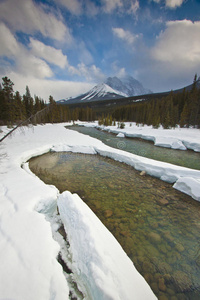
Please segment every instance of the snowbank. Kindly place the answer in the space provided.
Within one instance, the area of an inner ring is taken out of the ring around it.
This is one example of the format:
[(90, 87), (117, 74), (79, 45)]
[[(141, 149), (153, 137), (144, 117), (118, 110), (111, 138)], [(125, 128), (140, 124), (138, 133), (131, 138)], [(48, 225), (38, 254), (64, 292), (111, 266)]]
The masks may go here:
[(184, 178), (179, 178), (173, 186), (176, 189), (184, 193), (188, 194), (194, 199), (198, 201), (200, 201), (200, 179), (197, 179), (189, 177), (182, 177)]
[(59, 196), (58, 205), (60, 214), (70, 241), (70, 245), (75, 273), (78, 281), (84, 282), (87, 288), (88, 299), (111, 299), (115, 300), (138, 299), (156, 299), (156, 298), (142, 276), (139, 275), (133, 264), (114, 237), (101, 222), (85, 203), (80, 199), (78, 195), (65, 192)]
[(121, 132), (117, 134), (117, 137), (119, 137), (122, 138), (120, 137), (124, 138), (125, 137), (124, 133), (121, 133)]
[(106, 131), (109, 131), (118, 135), (120, 133), (124, 134), (125, 137), (141, 138), (146, 140), (153, 141), (155, 146), (159, 146), (164, 147), (175, 149), (184, 150), (190, 149), (200, 153), (200, 129), (188, 128), (162, 129), (162, 127), (155, 129), (151, 126), (146, 126), (136, 125), (136, 123), (131, 123), (125, 122), (125, 129), (120, 129), (115, 126), (109, 126), (105, 127), (103, 126), (99, 126), (97, 122), (91, 123), (82, 123), (84, 126), (95, 127), (100, 128)]

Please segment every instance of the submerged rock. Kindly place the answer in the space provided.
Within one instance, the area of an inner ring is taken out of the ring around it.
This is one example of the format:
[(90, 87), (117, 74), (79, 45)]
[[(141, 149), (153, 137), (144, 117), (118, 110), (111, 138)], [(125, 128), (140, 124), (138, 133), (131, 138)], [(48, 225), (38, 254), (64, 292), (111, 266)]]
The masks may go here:
[(113, 211), (109, 209), (108, 209), (106, 210), (105, 210), (104, 214), (106, 218), (108, 218), (112, 216), (113, 215)]
[(167, 274), (172, 272), (172, 268), (168, 263), (164, 262), (159, 262), (157, 266), (159, 271), (164, 274)]
[(159, 234), (154, 232), (150, 232), (148, 236), (149, 236), (149, 239), (153, 242), (161, 242), (161, 238)]
[(159, 199), (157, 201), (159, 205), (164, 206), (168, 205), (169, 203), (169, 201), (167, 199), (163, 198)]
[(140, 174), (141, 176), (145, 176), (146, 174), (147, 173), (143, 170)]
[(183, 252), (185, 249), (182, 244), (178, 243), (177, 243), (175, 247), (178, 252)]
[(164, 291), (162, 292), (166, 291), (166, 287), (165, 283), (164, 278), (159, 278), (158, 285), (159, 290)]
[(179, 270), (174, 272), (173, 277), (175, 283), (178, 289), (182, 292), (190, 291), (192, 287), (192, 282), (188, 276), (185, 272), (181, 271), (180, 272)]
[(170, 231), (166, 231), (165, 233), (164, 231), (164, 237), (165, 237), (167, 241), (173, 242), (175, 240), (173, 236), (171, 235)]

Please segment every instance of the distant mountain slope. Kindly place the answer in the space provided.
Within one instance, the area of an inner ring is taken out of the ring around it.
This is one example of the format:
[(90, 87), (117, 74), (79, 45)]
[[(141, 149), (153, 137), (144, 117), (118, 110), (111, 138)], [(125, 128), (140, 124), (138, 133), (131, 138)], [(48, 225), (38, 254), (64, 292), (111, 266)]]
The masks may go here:
[(110, 77), (104, 82), (112, 88), (118, 91), (125, 93), (128, 96), (126, 97), (133, 96), (142, 95), (151, 93), (153, 92), (148, 89), (144, 88), (142, 84), (131, 76), (128, 75), (124, 77), (119, 79), (120, 78), (114, 77)]
[(81, 103), (85, 102), (92, 101), (104, 100), (127, 97), (152, 93), (150, 90), (144, 88), (142, 84), (131, 76), (127, 76), (125, 77), (120, 79), (117, 77), (110, 77), (106, 79), (106, 81), (93, 87), (91, 90), (86, 93), (74, 98), (68, 99), (63, 99), (59, 101), (56, 103), (65, 104)]
[[(183, 88), (172, 91), (175, 93), (181, 92), (185, 89), (187, 91), (191, 91), (193, 87), (193, 83)], [(200, 88), (200, 77), (199, 77), (196, 82), (196, 86), (199, 90)]]
[(104, 83), (102, 83), (95, 86), (90, 90), (86, 93), (79, 96), (75, 98), (73, 98), (66, 100), (62, 100), (56, 102), (62, 104), (66, 104), (81, 103), (91, 101), (104, 100), (118, 98), (126, 97), (127, 95), (121, 92), (119, 92), (111, 88), (111, 87)]
[(98, 85), (97, 85), (88, 92), (85, 97), (82, 98), (81, 101), (86, 101), (95, 100), (101, 98), (101, 99), (110, 97), (113, 98), (117, 96), (117, 97), (121, 96), (124, 97), (128, 96), (126, 94), (117, 90), (116, 90), (105, 83), (103, 83)]

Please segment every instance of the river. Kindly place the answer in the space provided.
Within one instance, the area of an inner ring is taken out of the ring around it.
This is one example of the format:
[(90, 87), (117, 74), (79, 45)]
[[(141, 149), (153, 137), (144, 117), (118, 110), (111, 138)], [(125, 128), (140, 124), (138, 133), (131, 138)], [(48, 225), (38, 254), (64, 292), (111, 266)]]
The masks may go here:
[(30, 169), (46, 183), (55, 185), (60, 191), (68, 190), (79, 195), (94, 212), (117, 239), (138, 270), (149, 284), (159, 300), (184, 300), (188, 299), (195, 300), (200, 299), (200, 239), (199, 235), (200, 225), (200, 203), (186, 195), (172, 188), (171, 184), (162, 181), (147, 175), (143, 176), (130, 166), (99, 155), (92, 155), (76, 154), (65, 152), (52, 152), (33, 158), (29, 162)]
[(116, 134), (109, 133), (105, 131), (99, 130), (93, 127), (89, 127), (74, 125), (66, 127), (68, 129), (74, 130), (98, 139), (107, 145), (116, 148), (138, 155), (149, 158), (181, 166), (194, 169), (200, 170), (200, 153), (189, 150), (176, 150), (162, 147), (154, 146), (153, 142), (147, 141), (141, 139), (135, 138), (120, 138), (116, 136)]

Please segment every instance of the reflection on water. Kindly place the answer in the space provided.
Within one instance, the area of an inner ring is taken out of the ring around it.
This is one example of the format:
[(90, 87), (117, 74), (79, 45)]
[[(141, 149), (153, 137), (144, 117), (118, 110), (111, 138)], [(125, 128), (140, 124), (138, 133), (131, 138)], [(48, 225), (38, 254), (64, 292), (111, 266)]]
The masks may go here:
[(195, 300), (200, 299), (200, 203), (193, 200), (188, 196), (172, 188), (171, 185), (146, 175), (142, 176), (130, 166), (96, 155), (72, 154), (73, 153), (50, 153), (31, 159), (29, 164), (32, 171), (48, 184), (53, 184), (61, 191), (67, 190), (78, 193), (81, 197), (114, 235), (133, 262), (138, 270), (144, 277), (160, 300), (179, 300), (190, 299)]
[(154, 146), (153, 142), (151, 142), (136, 138), (119, 138), (114, 134), (108, 133), (97, 129), (92, 127), (87, 127), (75, 125), (76, 126), (71, 126), (65, 128), (71, 129), (79, 132), (85, 134), (89, 135), (100, 140), (109, 146), (123, 150), (134, 154), (153, 159), (170, 163), (177, 165), (200, 170), (200, 153), (197, 153), (191, 150), (184, 151)]

